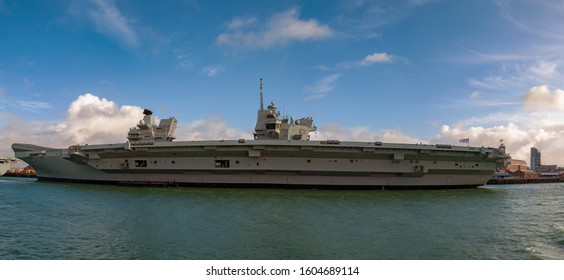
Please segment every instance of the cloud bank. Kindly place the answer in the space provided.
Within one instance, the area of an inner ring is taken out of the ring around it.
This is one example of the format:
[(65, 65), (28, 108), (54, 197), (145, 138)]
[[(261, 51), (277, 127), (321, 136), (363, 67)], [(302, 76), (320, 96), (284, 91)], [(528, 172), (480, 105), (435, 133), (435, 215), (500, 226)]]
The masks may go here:
[[(390, 130), (374, 131), (365, 126), (351, 127), (344, 127), (338, 124), (320, 126), (317, 133), (312, 134), (312, 140), (336, 139), (346, 141), (376, 141), (402, 143), (439, 143), (459, 145), (459, 139), (470, 138), (470, 146), (498, 146), (502, 138), (511, 157), (528, 161), (531, 147), (539, 148), (542, 154), (543, 164), (553, 164), (564, 165), (564, 122), (564, 107), (559, 104), (563, 93), (561, 89), (551, 90), (548, 86), (540, 85), (530, 89), (522, 98), (522, 109), (512, 115), (501, 114), (476, 117), (470, 120), (462, 120), (455, 124), (442, 124), (433, 139), (421, 139), (398, 130)], [(0, 129), (5, 132), (0, 135), (0, 155), (12, 156), (11, 144), (16, 142), (37, 144), (46, 146), (63, 148), (75, 144), (92, 144), (125, 142), (127, 133), (142, 117), (142, 108), (128, 105), (119, 105), (112, 101), (88, 93), (79, 96), (71, 103), (63, 120), (57, 121), (26, 121), (20, 117), (4, 113), (0, 114)], [(205, 119), (200, 119), (189, 122), (180, 120), (176, 135), (178, 140), (241, 139), (253, 139), (251, 131), (242, 131), (233, 128), (218, 116), (212, 116)]]
[[(18, 116), (6, 114), (0, 114), (0, 128), (5, 132), (0, 135), (0, 155), (14, 156), (11, 147), (11, 143), (31, 143), (56, 148), (63, 148), (77, 144), (96, 144), (125, 142), (129, 128), (134, 127), (143, 117), (143, 109), (137, 106), (123, 105), (121, 106), (114, 102), (94, 95), (90, 93), (86, 93), (77, 97), (70, 105), (64, 119), (59, 121), (27, 121)], [(218, 116), (214, 116), (207, 119), (195, 120), (189, 123), (179, 120), (179, 125), (176, 134), (178, 139), (191, 140), (253, 138), (251, 133), (233, 129)]]
[(529, 161), (531, 147), (540, 148), (542, 155), (542, 163), (564, 165), (564, 142), (560, 139), (564, 139), (564, 95), (564, 91), (560, 89), (551, 90), (547, 85), (539, 85), (532, 88), (522, 96), (520, 109), (512, 114), (495, 114), (478, 117), (452, 125), (443, 125), (438, 133), (431, 141), (436, 143), (440, 142), (456, 144), (460, 138), (470, 138), (470, 146), (496, 146), (502, 138), (513, 158)]
[(333, 124), (331, 125), (321, 126), (316, 133), (311, 134), (311, 140), (325, 140), (329, 139), (333, 140), (350, 141), (368, 141), (366, 142), (375, 141), (397, 143), (426, 143), (426, 141), (413, 137), (407, 135), (397, 130), (386, 130), (382, 132), (376, 132), (367, 127), (362, 126), (352, 127), (344, 127), (338, 124)]

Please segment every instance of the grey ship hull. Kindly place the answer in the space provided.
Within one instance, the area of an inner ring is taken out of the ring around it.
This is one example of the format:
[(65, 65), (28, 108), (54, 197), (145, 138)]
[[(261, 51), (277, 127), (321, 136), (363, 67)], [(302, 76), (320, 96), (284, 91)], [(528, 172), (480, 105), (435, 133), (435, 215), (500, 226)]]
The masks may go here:
[(3, 176), (10, 168), (12, 159), (5, 157), (0, 157), (0, 176)]
[(129, 143), (98, 145), (72, 146), (67, 149), (55, 149), (27, 144), (12, 144), (16, 156), (35, 168), (39, 180), (46, 180), (135, 185), (149, 185), (235, 187), (332, 188), (350, 189), (367, 188), (383, 189), (406, 188), (452, 188), (475, 187), (485, 184), (494, 172), (496, 160), (495, 149), (444, 145), (399, 144), (368, 142), (255, 140), (203, 141), (158, 142), (153, 145), (134, 146)]

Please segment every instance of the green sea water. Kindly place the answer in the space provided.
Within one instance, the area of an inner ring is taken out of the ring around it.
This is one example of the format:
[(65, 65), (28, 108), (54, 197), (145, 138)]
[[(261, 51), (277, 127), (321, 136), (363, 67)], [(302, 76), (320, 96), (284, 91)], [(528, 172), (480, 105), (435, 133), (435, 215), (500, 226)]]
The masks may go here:
[(105, 186), (61, 183), (44, 183), (29, 179), (0, 177), (0, 259), (363, 259), (375, 260), (394, 259), (564, 259), (564, 183), (493, 186), (459, 190), (361, 191), (259, 189), (161, 188)]

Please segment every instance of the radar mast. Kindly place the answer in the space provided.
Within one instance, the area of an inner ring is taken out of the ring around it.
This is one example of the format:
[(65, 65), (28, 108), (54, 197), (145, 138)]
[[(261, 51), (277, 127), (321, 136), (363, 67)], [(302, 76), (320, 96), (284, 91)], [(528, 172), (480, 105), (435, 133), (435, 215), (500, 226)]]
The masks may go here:
[(262, 111), (264, 110), (263, 101), (262, 86), (262, 78), (260, 78), (260, 110)]

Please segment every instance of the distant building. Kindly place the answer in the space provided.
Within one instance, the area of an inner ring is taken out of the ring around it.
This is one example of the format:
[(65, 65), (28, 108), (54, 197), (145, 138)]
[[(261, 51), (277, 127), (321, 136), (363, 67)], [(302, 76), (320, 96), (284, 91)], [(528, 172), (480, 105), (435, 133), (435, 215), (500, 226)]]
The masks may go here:
[(536, 170), (541, 166), (541, 155), (540, 151), (536, 148), (535, 147), (531, 147), (530, 152), (530, 165), (531, 169)]
[[(491, 179), (509, 179), (514, 177), (514, 174), (504, 171), (499, 171), (495, 173), (491, 177)], [(564, 172), (563, 175), (564, 177)]]
[(36, 172), (34, 168), (30, 166), (27, 166), (23, 168), (23, 173), (28, 174), (35, 174)]
[(559, 173), (555, 172), (549, 172), (545, 173), (539, 173), (539, 177), (544, 179), (555, 178), (559, 178)]
[(496, 162), (496, 170), (501, 171), (506, 170), (506, 166), (510, 163), (511, 156), (507, 153), (506, 152), (506, 148), (504, 144), (502, 138), (500, 141), (500, 145), (498, 149), (498, 154), (499, 156), (504, 156), (504, 158), (502, 157)]
[(557, 173), (558, 171), (557, 165), (540, 165), (536, 170), (537, 172), (542, 173)]
[(508, 164), (509, 165), (505, 166), (505, 170), (506, 170), (513, 173), (514, 172), (518, 170), (529, 170), (529, 169), (525, 161), (523, 160), (510, 159)]
[(518, 170), (514, 172), (513, 171), (513, 175), (518, 178), (525, 179), (535, 179), (539, 178), (539, 174), (534, 171), (530, 170)]
[(36, 173), (35, 169), (34, 168), (30, 166), (27, 166), (23, 168), (11, 168), (7, 173), (11, 175), (35, 175)]

